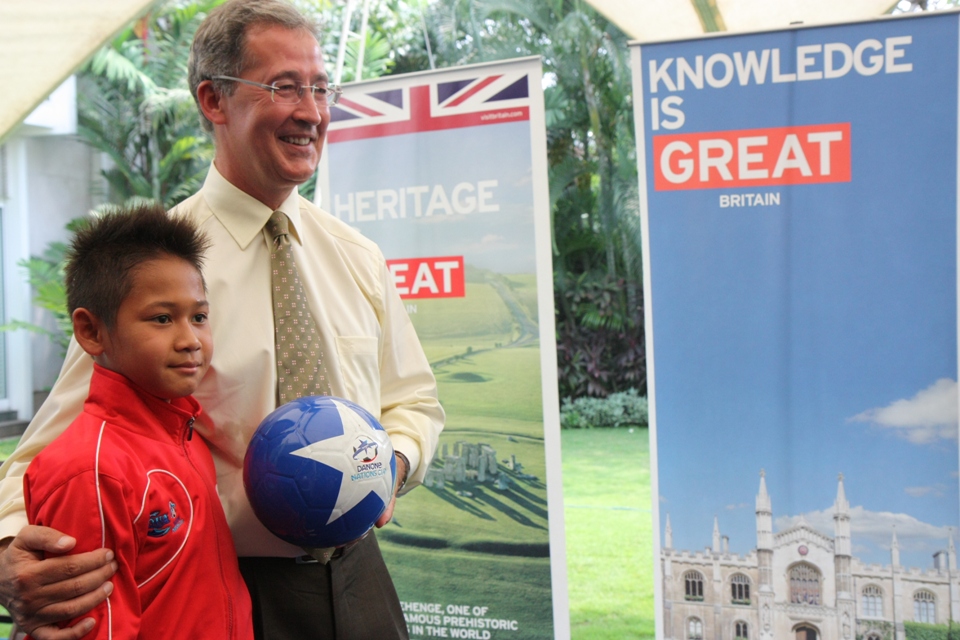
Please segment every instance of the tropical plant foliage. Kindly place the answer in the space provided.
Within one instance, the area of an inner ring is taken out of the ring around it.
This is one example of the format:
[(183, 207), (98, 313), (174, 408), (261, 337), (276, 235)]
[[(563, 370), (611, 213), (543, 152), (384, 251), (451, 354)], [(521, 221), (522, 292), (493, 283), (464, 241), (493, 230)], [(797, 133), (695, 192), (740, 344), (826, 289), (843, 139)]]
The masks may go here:
[(172, 2), (165, 4), (118, 35), (111, 44), (98, 51), (82, 68), (78, 76), (78, 131), (84, 140), (109, 157), (110, 164), (102, 173), (108, 185), (107, 199), (117, 204), (135, 196), (154, 199), (169, 207), (189, 196), (201, 186), (212, 156), (212, 142), (203, 131), (186, 80), (186, 67), (190, 43), (203, 15), (224, 0), (208, 0), (203, 2)]
[[(51, 313), (56, 324), (54, 330), (26, 321), (14, 319), (0, 327), (0, 331), (10, 331), (22, 329), (47, 337), (60, 348), (61, 354), (65, 354), (72, 331), (71, 319), (67, 311), (64, 277), (65, 254), (67, 249), (66, 244), (61, 242), (51, 242), (41, 256), (32, 256), (28, 259), (19, 261), (18, 265), (26, 272), (28, 281), (32, 288), (34, 305)], [(81, 220), (74, 220), (66, 227), (72, 232)]]
[[(68, 247), (67, 243), (55, 241), (48, 244), (42, 255), (19, 261), (18, 265), (25, 271), (33, 292), (33, 305), (50, 313), (54, 321), (55, 328), (51, 330), (41, 325), (17, 319), (0, 326), (0, 331), (12, 331), (21, 329), (45, 336), (59, 347), (61, 356), (65, 355), (73, 332), (72, 320), (68, 309), (65, 282), (65, 271)], [(73, 219), (67, 223), (66, 230), (71, 235), (87, 224), (90, 218), (82, 217)], [(110, 205), (102, 205), (90, 213), (94, 215), (99, 215), (110, 209)], [(145, 199), (134, 196), (126, 203), (133, 206), (144, 203)]]
[[(614, 392), (635, 389), (645, 393), (645, 366), (641, 307), (627, 304), (624, 292), (626, 284), (623, 278), (582, 273), (572, 285), (562, 289), (555, 289), (555, 298), (558, 304), (557, 345), (559, 388), (561, 397), (573, 397), (590, 396), (605, 397)], [(562, 316), (565, 309), (568, 314), (569, 321)]]
[(635, 388), (627, 391), (613, 393), (604, 398), (585, 396), (574, 399), (565, 398), (562, 403), (560, 414), (561, 427), (569, 429), (574, 428), (615, 428), (627, 426), (648, 427), (648, 405), (647, 398), (639, 395)]
[(422, 69), (428, 61), (440, 67), (540, 54), (543, 60), (548, 141), (548, 153), (561, 397), (601, 396), (635, 387), (645, 394), (646, 384), (642, 316), (642, 281), (636, 158), (627, 37), (585, 3), (575, 0), (438, 0), (423, 17), (427, 38), (421, 42), (411, 40), (393, 69), (398, 72)]

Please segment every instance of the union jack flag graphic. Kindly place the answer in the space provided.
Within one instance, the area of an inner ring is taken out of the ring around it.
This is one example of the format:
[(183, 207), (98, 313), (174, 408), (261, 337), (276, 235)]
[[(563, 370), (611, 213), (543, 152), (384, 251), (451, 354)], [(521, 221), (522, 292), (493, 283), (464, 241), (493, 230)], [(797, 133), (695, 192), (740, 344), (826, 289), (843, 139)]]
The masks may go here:
[(353, 92), (348, 88), (336, 106), (331, 108), (331, 123), (326, 137), (329, 143), (420, 132), (529, 120), (529, 100), (528, 73), (515, 71), (463, 79), (379, 90), (376, 86), (359, 87)]

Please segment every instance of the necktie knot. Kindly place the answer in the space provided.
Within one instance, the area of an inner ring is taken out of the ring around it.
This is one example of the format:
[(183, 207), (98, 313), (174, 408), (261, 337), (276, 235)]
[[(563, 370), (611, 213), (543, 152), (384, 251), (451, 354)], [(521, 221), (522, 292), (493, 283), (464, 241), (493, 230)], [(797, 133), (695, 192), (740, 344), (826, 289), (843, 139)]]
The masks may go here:
[(280, 211), (275, 211), (269, 219), (266, 225), (267, 232), (277, 245), (284, 240), (283, 239), (288, 237), (289, 231), (289, 222), (286, 214)]

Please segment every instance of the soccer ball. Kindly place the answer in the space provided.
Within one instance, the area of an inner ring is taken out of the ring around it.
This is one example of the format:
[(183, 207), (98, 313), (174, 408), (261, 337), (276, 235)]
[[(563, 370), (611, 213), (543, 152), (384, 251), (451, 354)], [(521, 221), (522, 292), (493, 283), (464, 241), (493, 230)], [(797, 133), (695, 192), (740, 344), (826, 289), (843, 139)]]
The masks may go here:
[(263, 420), (252, 438), (244, 460), (244, 485), (254, 513), (273, 534), (289, 543), (308, 548), (336, 547), (357, 539), (370, 529), (392, 499), (396, 470), (393, 448), (383, 427), (363, 408), (347, 400), (324, 396), (308, 396), (284, 404)]

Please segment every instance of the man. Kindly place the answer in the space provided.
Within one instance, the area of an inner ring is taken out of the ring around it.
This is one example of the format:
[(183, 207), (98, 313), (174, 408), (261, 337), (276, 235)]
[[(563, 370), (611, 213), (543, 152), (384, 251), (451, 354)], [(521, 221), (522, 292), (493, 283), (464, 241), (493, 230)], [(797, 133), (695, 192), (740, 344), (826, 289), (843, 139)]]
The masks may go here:
[[(381, 419), (398, 453), (398, 487), (408, 490), (423, 479), (444, 420), (431, 371), (376, 245), (297, 195), (297, 189), (316, 169), (330, 116), (329, 105), (332, 96), (314, 28), (284, 0), (232, 0), (212, 12), (197, 31), (190, 59), (190, 84), (205, 123), (212, 130), (217, 154), (202, 190), (177, 207), (177, 212), (191, 216), (211, 240), (206, 269), (216, 356), (196, 395), (207, 412), (196, 428), (207, 439), (217, 464), (219, 490), (254, 604), (257, 638), (282, 639), (338, 638), (342, 640), (407, 637), (398, 599), (373, 535), (335, 554), (327, 565), (303, 558), (303, 551), (274, 538), (254, 517), (243, 492), (241, 467), (246, 445), (260, 420), (278, 404), (290, 399), (291, 380), (310, 376), (318, 389), (293, 393), (327, 392), (356, 401)], [(36, 640), (59, 640), (83, 637), (92, 624), (87, 620), (61, 630), (54, 623), (79, 616), (107, 597), (115, 564), (110, 549), (43, 561), (44, 551), (63, 553), (75, 543), (66, 533), (24, 525), (20, 480), (28, 461), (75, 417), (87, 392), (91, 364), (73, 344), (52, 395), (38, 413), (13, 456), (4, 464), (0, 486), (0, 600)], [(288, 351), (274, 342), (283, 319), (275, 320), (276, 259), (285, 252), (293, 262), (315, 326), (316, 356), (307, 363), (315, 369), (297, 377), (284, 361)], [(384, 525), (392, 514), (393, 503), (377, 524)]]

